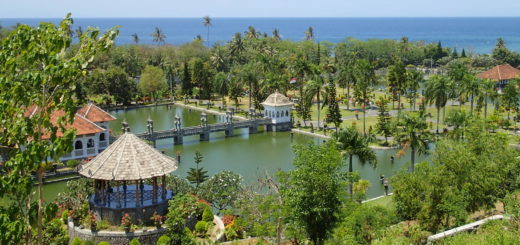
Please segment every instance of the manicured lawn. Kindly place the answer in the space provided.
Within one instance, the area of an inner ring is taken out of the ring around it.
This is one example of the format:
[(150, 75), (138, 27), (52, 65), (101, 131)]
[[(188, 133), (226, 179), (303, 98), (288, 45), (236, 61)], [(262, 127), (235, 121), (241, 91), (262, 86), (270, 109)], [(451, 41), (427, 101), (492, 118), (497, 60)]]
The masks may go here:
[(379, 206), (387, 208), (394, 209), (395, 208), (395, 204), (392, 198), (392, 196), (386, 196), (384, 197), (363, 203), (363, 205), (372, 206)]

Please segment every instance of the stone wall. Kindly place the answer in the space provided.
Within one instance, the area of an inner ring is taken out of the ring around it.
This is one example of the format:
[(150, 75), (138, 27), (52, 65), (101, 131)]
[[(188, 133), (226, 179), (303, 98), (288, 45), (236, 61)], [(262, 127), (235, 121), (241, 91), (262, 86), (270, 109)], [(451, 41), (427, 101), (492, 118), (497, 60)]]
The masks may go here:
[(103, 231), (93, 232), (89, 229), (82, 229), (74, 226), (72, 221), (69, 219), (68, 226), (68, 234), (70, 238), (70, 241), (77, 237), (84, 241), (88, 240), (92, 241), (96, 244), (102, 241), (108, 242), (112, 245), (127, 245), (132, 239), (137, 238), (142, 245), (155, 245), (159, 237), (166, 233), (166, 229), (163, 228), (159, 229), (155, 229), (147, 231), (138, 231), (127, 233), (120, 231)]

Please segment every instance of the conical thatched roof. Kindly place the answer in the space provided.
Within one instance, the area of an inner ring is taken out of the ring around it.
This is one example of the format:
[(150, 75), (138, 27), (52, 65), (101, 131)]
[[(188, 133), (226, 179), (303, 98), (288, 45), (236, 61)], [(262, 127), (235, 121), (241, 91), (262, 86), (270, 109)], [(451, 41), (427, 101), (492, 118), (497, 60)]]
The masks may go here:
[(127, 132), (121, 136), (112, 144), (88, 163), (87, 162), (78, 173), (88, 178), (103, 180), (114, 180), (118, 181), (125, 180), (134, 180), (147, 179), (160, 176), (171, 173), (177, 169), (178, 165), (176, 160), (168, 156), (161, 153), (132, 133)]
[(286, 106), (293, 105), (293, 104), (287, 97), (280, 93), (276, 91), (276, 92), (268, 96), (266, 100), (260, 104), (263, 104), (261, 105), (274, 106)]

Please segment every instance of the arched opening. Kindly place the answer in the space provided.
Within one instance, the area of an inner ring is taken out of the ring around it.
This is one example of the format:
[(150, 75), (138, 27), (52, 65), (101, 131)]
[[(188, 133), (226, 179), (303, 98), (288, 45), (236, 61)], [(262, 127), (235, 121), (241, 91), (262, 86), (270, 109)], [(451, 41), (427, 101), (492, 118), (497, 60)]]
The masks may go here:
[(279, 116), (279, 111), (277, 111), (276, 114), (276, 118), (280, 117)]
[(289, 115), (289, 111), (287, 109), (286, 111), (286, 117), (290, 116)]
[(89, 139), (87, 142), (87, 148), (94, 148), (95, 147), (94, 144), (94, 140), (93, 139)]
[(106, 137), (105, 139), (105, 134), (103, 133), (102, 132), (99, 136), (99, 141), (105, 141)]
[(82, 144), (83, 143), (79, 140), (75, 142), (75, 148), (76, 150), (81, 149), (83, 148)]

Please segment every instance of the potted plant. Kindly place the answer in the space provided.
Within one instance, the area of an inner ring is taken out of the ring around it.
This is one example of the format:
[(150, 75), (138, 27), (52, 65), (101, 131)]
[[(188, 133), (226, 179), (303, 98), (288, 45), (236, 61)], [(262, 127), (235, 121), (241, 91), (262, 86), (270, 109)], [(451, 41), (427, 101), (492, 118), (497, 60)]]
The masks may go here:
[(94, 212), (91, 211), (89, 214), (89, 216), (87, 218), (88, 223), (90, 226), (90, 228), (92, 232), (96, 232), (97, 230), (97, 219), (94, 213)]
[(154, 224), (158, 230), (159, 228), (160, 230), (164, 217), (158, 214), (156, 213), (158, 212), (154, 212), (153, 217), (152, 215), (151, 220), (153, 220)]
[(121, 222), (121, 224), (124, 228), (125, 232), (130, 232), (132, 224), (131, 218), (129, 214), (127, 213), (125, 213), (122, 217)]

